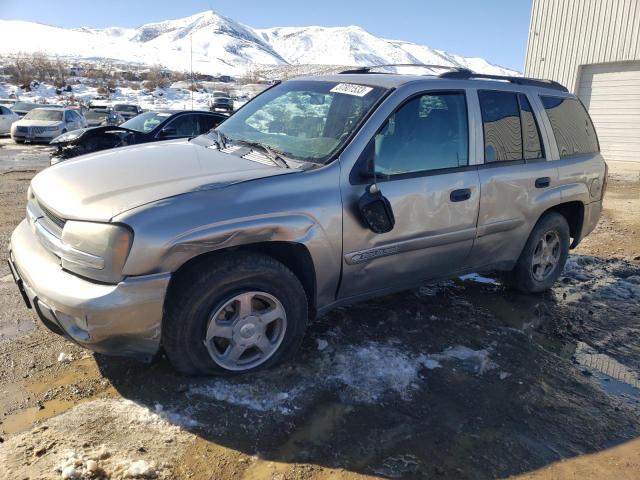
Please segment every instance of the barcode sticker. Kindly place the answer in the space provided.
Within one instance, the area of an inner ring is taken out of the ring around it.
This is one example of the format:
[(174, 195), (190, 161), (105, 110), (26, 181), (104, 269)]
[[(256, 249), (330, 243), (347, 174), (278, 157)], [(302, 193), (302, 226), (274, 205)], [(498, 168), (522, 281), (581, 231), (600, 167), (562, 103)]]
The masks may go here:
[(356, 96), (363, 97), (374, 89), (371, 87), (361, 85), (345, 83), (339, 83), (329, 91), (333, 93), (338, 93)]

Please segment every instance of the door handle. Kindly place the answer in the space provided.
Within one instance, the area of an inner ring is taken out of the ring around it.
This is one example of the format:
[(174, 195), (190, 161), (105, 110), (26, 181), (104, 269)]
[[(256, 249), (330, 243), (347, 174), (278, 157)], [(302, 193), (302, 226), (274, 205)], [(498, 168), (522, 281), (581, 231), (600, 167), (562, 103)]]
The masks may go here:
[(542, 177), (535, 180), (535, 187), (538, 188), (546, 188), (550, 186), (550, 178), (548, 177)]
[(455, 190), (450, 193), (450, 200), (453, 202), (457, 202), (464, 201), (468, 200), (471, 196), (471, 190), (468, 188), (464, 189), (461, 189)]

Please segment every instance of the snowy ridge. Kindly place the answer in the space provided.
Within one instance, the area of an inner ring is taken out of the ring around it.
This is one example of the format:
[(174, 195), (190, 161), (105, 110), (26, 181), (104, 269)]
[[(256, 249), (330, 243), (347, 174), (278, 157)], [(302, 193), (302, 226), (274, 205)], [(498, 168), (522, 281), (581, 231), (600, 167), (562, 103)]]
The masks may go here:
[(382, 39), (357, 26), (337, 27), (280, 27), (265, 29), (254, 29), (212, 11), (206, 11), (188, 17), (143, 25), (137, 28), (112, 27), (101, 29), (87, 27), (69, 29), (18, 20), (0, 20), (0, 55), (40, 51), (53, 55), (88, 60), (111, 60), (149, 65), (160, 64), (174, 70), (189, 70), (191, 43), (193, 43), (193, 69), (201, 73), (239, 75), (256, 66), (273, 65), (365, 65), (399, 63), (426, 63), (470, 68), (480, 73), (505, 74), (518, 74), (518, 72), (494, 65), (481, 58), (468, 58), (405, 41)]

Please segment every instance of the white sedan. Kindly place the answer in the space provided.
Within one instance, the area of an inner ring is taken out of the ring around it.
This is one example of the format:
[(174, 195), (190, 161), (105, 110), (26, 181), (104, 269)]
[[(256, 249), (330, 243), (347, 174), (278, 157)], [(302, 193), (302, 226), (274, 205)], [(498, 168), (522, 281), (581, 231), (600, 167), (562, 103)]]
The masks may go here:
[(10, 132), (11, 126), (15, 121), (19, 120), (19, 115), (12, 111), (12, 110), (5, 106), (0, 105), (0, 134), (6, 134)]
[(30, 111), (21, 119), (13, 123), (11, 127), (11, 136), (15, 142), (48, 142), (60, 135), (69, 131), (87, 127), (87, 122), (85, 118), (73, 109), (62, 108), (42, 107), (44, 108), (36, 108)]

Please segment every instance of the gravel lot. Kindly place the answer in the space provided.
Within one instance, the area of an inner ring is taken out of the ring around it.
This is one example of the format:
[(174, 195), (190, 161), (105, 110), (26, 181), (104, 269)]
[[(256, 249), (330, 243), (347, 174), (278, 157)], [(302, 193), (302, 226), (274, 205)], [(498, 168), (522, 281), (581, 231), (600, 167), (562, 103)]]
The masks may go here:
[(163, 358), (150, 365), (92, 354), (47, 331), (23, 305), (5, 263), (9, 235), (24, 215), (25, 194), (31, 177), (48, 163), (48, 146), (15, 146), (8, 138), (0, 138), (0, 341), (0, 479), (99, 478), (246, 479), (349, 478), (599, 478), (638, 479), (640, 463), (640, 168), (626, 164), (613, 164), (603, 218), (597, 229), (571, 256), (559, 285), (544, 295), (522, 295), (509, 291), (490, 277), (477, 276), (431, 285), (337, 310), (313, 323), (295, 362), (270, 371), (232, 379), (194, 379), (177, 376)]

